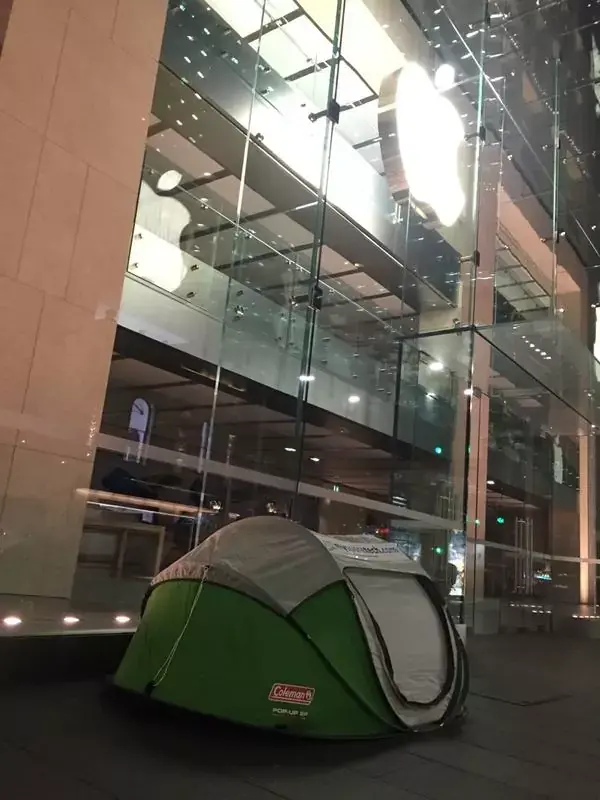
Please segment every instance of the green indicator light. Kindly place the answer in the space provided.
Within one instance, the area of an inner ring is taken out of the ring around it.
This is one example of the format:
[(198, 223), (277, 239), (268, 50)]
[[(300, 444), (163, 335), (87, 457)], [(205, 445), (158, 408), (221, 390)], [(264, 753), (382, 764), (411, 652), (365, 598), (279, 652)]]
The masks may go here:
[(434, 453), (437, 455), (441, 455), (443, 451), (441, 446), (436, 446), (434, 449)]

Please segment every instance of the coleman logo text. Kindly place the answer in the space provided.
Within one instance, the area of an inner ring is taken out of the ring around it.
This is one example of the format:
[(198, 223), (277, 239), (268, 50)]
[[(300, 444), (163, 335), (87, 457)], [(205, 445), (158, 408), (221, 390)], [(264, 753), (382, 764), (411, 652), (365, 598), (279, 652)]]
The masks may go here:
[(314, 698), (315, 692), (314, 688), (302, 686), (279, 683), (275, 683), (272, 687), (269, 696), (269, 700), (286, 703), (297, 704), (307, 706), (311, 705)]

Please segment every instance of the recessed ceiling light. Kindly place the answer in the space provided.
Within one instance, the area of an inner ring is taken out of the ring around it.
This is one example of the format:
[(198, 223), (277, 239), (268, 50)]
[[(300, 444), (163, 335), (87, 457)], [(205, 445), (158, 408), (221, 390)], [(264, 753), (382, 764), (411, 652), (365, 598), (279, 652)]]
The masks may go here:
[(443, 363), (438, 361), (434, 361), (429, 364), (429, 369), (434, 372), (438, 372), (443, 371), (444, 367)]
[(436, 396), (435, 393), (431, 392), (427, 392), (426, 395), (427, 398), (431, 399), (435, 399)]
[(311, 461), (316, 463), (320, 462), (320, 458), (318, 457), (310, 457), (310, 459)]
[(7, 627), (16, 627), (22, 624), (22, 619), (17, 616), (11, 615), (3, 618), (3, 624)]
[(294, 453), (296, 452), (296, 448), (292, 447), (285, 447), (285, 451), (287, 452)]
[(157, 188), (161, 191), (171, 191), (177, 187), (183, 178), (182, 174), (176, 170), (167, 170), (159, 178), (157, 182)]
[(129, 623), (131, 619), (128, 615), (119, 614), (114, 617), (114, 620), (117, 624), (122, 625)]
[(495, 485), (495, 481), (493, 480), (488, 480), (487, 483), (488, 487), (489, 486)]
[(77, 624), (80, 620), (79, 618), (73, 615), (66, 615), (63, 619), (63, 623), (66, 625), (71, 626)]
[(299, 381), (304, 382), (311, 382), (315, 380), (315, 376), (313, 375), (300, 375), (299, 377)]
[(464, 390), (464, 395), (467, 396), (473, 396), (473, 388), (469, 387)]
[(355, 394), (348, 396), (348, 402), (351, 404), (356, 404), (360, 402), (360, 396)]

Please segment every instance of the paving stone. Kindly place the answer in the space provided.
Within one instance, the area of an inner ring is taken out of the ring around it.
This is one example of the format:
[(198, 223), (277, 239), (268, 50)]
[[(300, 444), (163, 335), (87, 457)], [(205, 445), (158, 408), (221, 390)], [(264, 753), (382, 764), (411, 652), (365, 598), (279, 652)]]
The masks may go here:
[(411, 751), (422, 758), (489, 779), (545, 797), (566, 797), (572, 795), (580, 797), (600, 797), (600, 776), (595, 781), (576, 774), (533, 763), (522, 758), (483, 748), (460, 741), (451, 742), (430, 740), (424, 743), (416, 743), (410, 747)]
[[(107, 701), (99, 684), (90, 683), (0, 688), (0, 719), (10, 721), (0, 726), (0, 796), (9, 800), (196, 800), (466, 800), (525, 800), (572, 797), (600, 798), (598, 718), (600, 714), (599, 644), (528, 636), (487, 638), (470, 643), (477, 688), (483, 694), (504, 691), (504, 699), (491, 700), (481, 696), (470, 697), (468, 721), (453, 733), (370, 742), (322, 742), (294, 740), (208, 721), (200, 716), (176, 716), (157, 706), (141, 711)], [(519, 705), (508, 701), (506, 677), (524, 683), (512, 694), (531, 702), (542, 693), (532, 682), (536, 674), (543, 675), (542, 690), (563, 693), (564, 699), (540, 704)]]
[(274, 776), (263, 785), (272, 791), (278, 796), (291, 800), (331, 800), (339, 798), (345, 800), (404, 800), (422, 800), (423, 796), (403, 790), (375, 779), (348, 769), (319, 774), (291, 777), (282, 775)]
[(0, 747), (0, 795), (7, 800), (60, 800), (115, 800), (112, 796), (80, 779), (44, 763), (38, 758), (21, 749), (3, 744)]
[(381, 780), (404, 791), (417, 793), (432, 800), (510, 800), (532, 800), (540, 795), (502, 783), (474, 773), (432, 761), (410, 754), (405, 754), (398, 769), (381, 776)]

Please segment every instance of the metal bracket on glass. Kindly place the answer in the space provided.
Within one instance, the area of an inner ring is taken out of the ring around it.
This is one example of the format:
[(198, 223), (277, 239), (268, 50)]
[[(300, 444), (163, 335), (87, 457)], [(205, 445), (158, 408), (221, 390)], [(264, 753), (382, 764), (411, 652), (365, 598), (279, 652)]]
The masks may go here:
[(558, 229), (555, 236), (553, 235), (546, 237), (541, 237), (540, 240), (541, 242), (546, 244), (554, 241), (555, 244), (559, 244), (561, 240), (565, 237), (566, 233), (563, 229)]
[(470, 141), (478, 137), (482, 143), (485, 144), (487, 137), (487, 130), (485, 126), (481, 125), (477, 131), (470, 134), (465, 135), (465, 141)]
[(317, 285), (311, 289), (310, 294), (293, 297), (293, 304), (296, 305), (306, 303), (308, 307), (316, 311), (320, 311), (322, 307), (323, 291), (321, 287)]
[(472, 262), (476, 267), (480, 266), (480, 250), (476, 250), (470, 255), (461, 257), (459, 261), (462, 264)]
[(310, 299), (309, 303), (311, 308), (316, 311), (320, 311), (322, 307), (323, 291), (321, 287), (315, 284), (311, 291)]
[(327, 108), (319, 112), (311, 112), (309, 115), (309, 119), (312, 123), (324, 117), (325, 117), (335, 124), (339, 123), (341, 107), (339, 103), (336, 100), (332, 99), (328, 103)]

